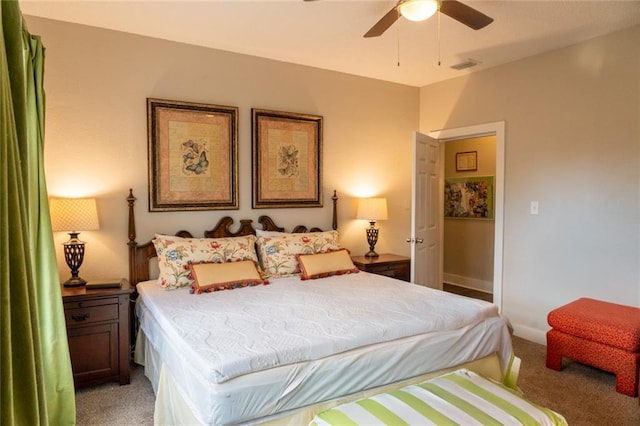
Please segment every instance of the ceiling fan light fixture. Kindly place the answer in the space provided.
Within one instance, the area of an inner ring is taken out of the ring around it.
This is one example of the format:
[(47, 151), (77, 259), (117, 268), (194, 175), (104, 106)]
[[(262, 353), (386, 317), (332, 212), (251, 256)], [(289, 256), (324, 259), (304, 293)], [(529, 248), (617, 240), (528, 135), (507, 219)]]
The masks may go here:
[(436, 0), (407, 0), (402, 2), (398, 5), (399, 11), (402, 16), (409, 20), (417, 22), (426, 20), (436, 12), (438, 8), (438, 4)]

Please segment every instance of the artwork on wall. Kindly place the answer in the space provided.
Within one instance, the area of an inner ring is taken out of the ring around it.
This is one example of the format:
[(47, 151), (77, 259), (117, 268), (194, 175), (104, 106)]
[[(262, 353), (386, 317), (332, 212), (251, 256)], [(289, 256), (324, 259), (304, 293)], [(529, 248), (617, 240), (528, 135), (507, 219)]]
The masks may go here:
[(456, 153), (456, 172), (467, 171), (477, 171), (478, 166), (477, 159), (477, 151), (469, 151), (467, 152), (460, 152)]
[(493, 198), (494, 190), (494, 176), (477, 176), (475, 177), (467, 177), (445, 178), (444, 193), (444, 216), (447, 218), (459, 218), (490, 219), (494, 219), (494, 202)]
[(253, 169), (253, 208), (318, 207), (322, 207), (322, 137), (323, 117), (321, 116), (256, 109), (252, 109)]
[(149, 186), (149, 211), (214, 210), (239, 209), (237, 194), (238, 180), (237, 138), (238, 130), (238, 107), (232, 107), (155, 99), (147, 99)]

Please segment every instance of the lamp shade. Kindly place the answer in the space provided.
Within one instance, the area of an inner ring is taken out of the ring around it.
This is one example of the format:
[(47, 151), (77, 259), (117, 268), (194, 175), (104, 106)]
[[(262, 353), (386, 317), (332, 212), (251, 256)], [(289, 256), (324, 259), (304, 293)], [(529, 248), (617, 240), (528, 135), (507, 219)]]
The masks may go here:
[(414, 21), (423, 21), (429, 18), (437, 11), (438, 5), (437, 0), (407, 0), (400, 3), (398, 7), (401, 15), (407, 19)]
[(49, 200), (52, 226), (54, 232), (63, 231), (87, 231), (99, 229), (99, 223), (95, 198), (52, 198)]
[(359, 200), (357, 214), (357, 219), (374, 220), (372, 221), (381, 220), (388, 220), (387, 203), (386, 198), (363, 198)]

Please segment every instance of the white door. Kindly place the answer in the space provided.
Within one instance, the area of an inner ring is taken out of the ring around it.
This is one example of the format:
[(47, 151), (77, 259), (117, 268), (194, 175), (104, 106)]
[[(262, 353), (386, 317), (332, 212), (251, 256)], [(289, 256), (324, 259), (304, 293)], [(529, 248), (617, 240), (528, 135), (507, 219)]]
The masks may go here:
[(418, 132), (414, 132), (414, 158), (412, 188), (412, 222), (411, 237), (407, 240), (411, 245), (411, 282), (436, 289), (442, 289), (442, 275), (443, 263), (441, 259), (442, 226), (443, 218), (441, 197), (443, 193), (441, 174), (441, 145), (437, 140)]

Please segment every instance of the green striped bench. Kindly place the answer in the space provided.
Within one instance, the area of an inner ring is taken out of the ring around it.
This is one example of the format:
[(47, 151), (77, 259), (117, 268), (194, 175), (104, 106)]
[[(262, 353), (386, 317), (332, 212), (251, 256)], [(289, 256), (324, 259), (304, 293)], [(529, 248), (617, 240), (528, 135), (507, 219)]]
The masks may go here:
[(524, 398), (520, 392), (466, 369), (461, 369), (424, 382), (349, 403), (340, 405), (317, 414), (310, 424), (314, 426), (385, 425), (502, 425), (567, 425), (565, 418), (553, 411), (532, 403)]

